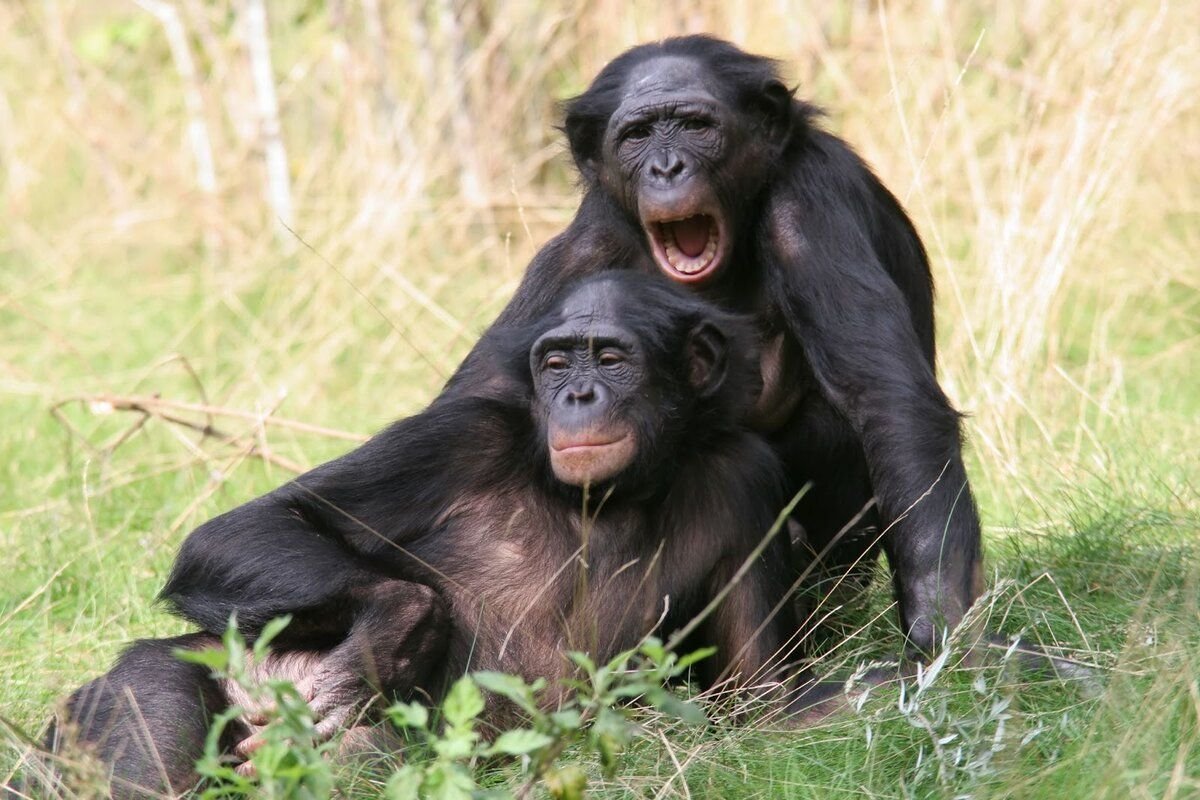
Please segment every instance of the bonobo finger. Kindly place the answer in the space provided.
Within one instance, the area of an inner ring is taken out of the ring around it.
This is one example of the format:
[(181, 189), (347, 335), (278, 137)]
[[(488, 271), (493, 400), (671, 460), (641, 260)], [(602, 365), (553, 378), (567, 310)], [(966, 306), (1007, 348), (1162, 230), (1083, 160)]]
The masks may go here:
[(245, 708), (241, 717), (242, 721), (251, 726), (258, 727), (262, 727), (266, 725), (275, 711), (275, 705), (265, 705), (253, 709)]
[(243, 759), (249, 759), (253, 753), (263, 746), (267, 742), (261, 731), (259, 731), (246, 738), (241, 740), (233, 749), (234, 754)]
[(343, 728), (357, 709), (355, 705), (344, 705), (329, 710), (325, 717), (315, 727), (316, 739), (320, 742), (327, 741)]
[(343, 706), (351, 708), (360, 707), (370, 699), (373, 693), (369, 687), (351, 674), (345, 672), (331, 673), (324, 670), (322, 675), (317, 676), (309, 700), (309, 706), (313, 713), (315, 721), (320, 721), (335, 710)]
[(360, 701), (350, 693), (336, 689), (319, 692), (309, 705), (313, 715), (314, 722), (319, 722), (325, 719), (342, 707), (350, 708), (359, 705)]

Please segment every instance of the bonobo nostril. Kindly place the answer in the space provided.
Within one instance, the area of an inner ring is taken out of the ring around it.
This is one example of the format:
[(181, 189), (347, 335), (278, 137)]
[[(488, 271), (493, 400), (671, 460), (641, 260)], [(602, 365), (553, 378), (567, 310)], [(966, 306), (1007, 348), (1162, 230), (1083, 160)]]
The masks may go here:
[(652, 176), (659, 179), (671, 179), (676, 177), (682, 173), (684, 166), (683, 160), (672, 152), (664, 152), (655, 157), (650, 166), (650, 171)]

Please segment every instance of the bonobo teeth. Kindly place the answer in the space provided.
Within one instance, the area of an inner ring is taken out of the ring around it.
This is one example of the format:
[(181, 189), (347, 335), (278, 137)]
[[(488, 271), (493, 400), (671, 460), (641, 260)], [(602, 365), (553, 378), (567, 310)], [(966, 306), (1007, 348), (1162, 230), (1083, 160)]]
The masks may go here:
[(718, 228), (714, 221), (710, 223), (708, 240), (704, 250), (697, 256), (691, 257), (686, 254), (678, 247), (670, 223), (680, 220), (667, 220), (659, 225), (660, 238), (667, 259), (672, 268), (682, 274), (693, 275), (701, 272), (707, 268), (715, 258), (718, 246)]

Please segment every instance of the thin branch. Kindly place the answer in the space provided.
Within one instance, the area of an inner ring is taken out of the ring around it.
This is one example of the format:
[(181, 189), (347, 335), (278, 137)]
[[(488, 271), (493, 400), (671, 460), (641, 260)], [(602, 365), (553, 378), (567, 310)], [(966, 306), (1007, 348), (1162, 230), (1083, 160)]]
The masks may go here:
[[(81, 403), (102, 414), (110, 410), (127, 411), (138, 411), (160, 417), (171, 412), (203, 414), (212, 417), (223, 417), (249, 421), (312, 435), (360, 443), (370, 438), (364, 435), (320, 426), (289, 419), (227, 407), (170, 400), (154, 395), (121, 395), (100, 393), (66, 398), (56, 404), (55, 409), (71, 403)], [(198, 426), (194, 423), (195, 430), (214, 436), (221, 436), (220, 432), (208, 426)]]

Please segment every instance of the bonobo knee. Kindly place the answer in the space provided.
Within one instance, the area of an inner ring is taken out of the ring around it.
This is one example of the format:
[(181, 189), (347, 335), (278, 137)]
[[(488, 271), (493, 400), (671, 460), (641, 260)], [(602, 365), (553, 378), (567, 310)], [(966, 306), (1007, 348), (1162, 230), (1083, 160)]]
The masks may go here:
[[(125, 650), (109, 672), (78, 689), (67, 699), (65, 714), (52, 724), (45, 745), (51, 752), (87, 751), (111, 766), (111, 789), (113, 798), (141, 798), (185, 791), (196, 782), (194, 763), (203, 753), (204, 743), (213, 715), (225, 707), (223, 695), (206, 667), (181, 661), (175, 654), (175, 649), (200, 649), (221, 644), (217, 637), (207, 634), (192, 634), (168, 639), (136, 641)], [(232, 741), (237, 732), (227, 731)]]

